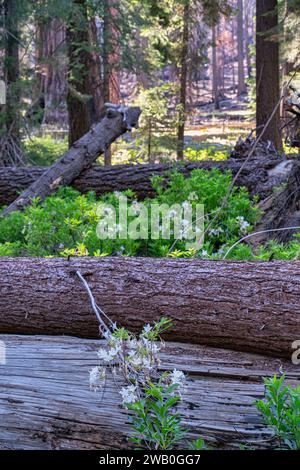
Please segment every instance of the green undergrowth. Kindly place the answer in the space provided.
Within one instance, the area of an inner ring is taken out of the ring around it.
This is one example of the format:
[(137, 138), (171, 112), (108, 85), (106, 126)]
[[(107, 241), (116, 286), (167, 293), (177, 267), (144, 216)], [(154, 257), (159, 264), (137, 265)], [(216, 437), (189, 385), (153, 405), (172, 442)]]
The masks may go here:
[[(156, 177), (151, 181), (157, 195), (152, 199), (143, 200), (145, 210), (150, 210), (150, 204), (158, 205), (165, 204), (172, 209), (172, 205), (189, 202), (193, 207), (197, 204), (203, 204), (205, 211), (204, 227), (205, 231), (204, 243), (201, 249), (187, 248), (186, 240), (176, 240), (171, 231), (171, 239), (165, 239), (161, 236), (157, 239), (129, 239), (119, 238), (120, 227), (119, 220), (115, 220), (117, 237), (113, 239), (99, 240), (96, 229), (104, 214), (98, 209), (105, 204), (117, 209), (120, 195), (126, 196), (130, 207), (134, 207), (137, 213), (128, 215), (129, 224), (139, 214), (140, 206), (133, 191), (129, 190), (122, 193), (108, 193), (98, 198), (92, 192), (82, 195), (72, 188), (61, 188), (54, 194), (50, 196), (41, 204), (36, 200), (23, 212), (16, 212), (5, 218), (0, 218), (0, 256), (34, 256), (38, 257), (91, 256), (104, 256), (111, 255), (185, 258), (222, 259), (232, 245), (243, 237), (250, 233), (260, 216), (256, 200), (251, 200), (246, 188), (234, 188), (224, 208), (219, 210), (232, 182), (231, 172), (222, 173), (218, 169), (208, 170), (197, 169), (192, 172), (190, 178), (185, 178), (181, 173), (173, 171), (164, 177)], [(298, 236), (285, 246), (271, 241), (266, 247), (260, 247), (254, 254), (249, 244), (240, 243), (228, 254), (228, 259), (255, 260), (284, 259), (289, 260), (300, 259), (300, 246)]]

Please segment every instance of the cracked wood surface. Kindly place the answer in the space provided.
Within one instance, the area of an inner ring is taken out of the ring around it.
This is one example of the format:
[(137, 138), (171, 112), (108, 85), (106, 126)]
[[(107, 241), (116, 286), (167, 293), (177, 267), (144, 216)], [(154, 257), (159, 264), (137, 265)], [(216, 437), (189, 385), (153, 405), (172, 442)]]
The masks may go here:
[[(103, 395), (89, 390), (88, 371), (99, 362), (96, 353), (102, 341), (62, 337), (2, 335), (0, 339), (6, 343), (7, 365), (0, 365), (0, 449), (124, 449), (129, 447), (127, 440), (128, 432), (127, 417), (121, 405), (121, 398), (112, 380), (109, 376)], [(184, 422), (190, 429), (190, 438), (204, 437), (208, 444), (222, 448), (238, 448), (242, 442), (260, 448), (268, 448), (271, 444), (272, 433), (262, 423), (259, 413), (253, 405), (253, 400), (264, 397), (262, 378), (284, 370), (291, 385), (300, 384), (300, 370), (289, 361), (251, 354), (181, 343), (167, 343), (166, 349), (162, 354), (162, 369), (182, 369), (189, 375), (189, 385), (180, 408), (184, 418)]]

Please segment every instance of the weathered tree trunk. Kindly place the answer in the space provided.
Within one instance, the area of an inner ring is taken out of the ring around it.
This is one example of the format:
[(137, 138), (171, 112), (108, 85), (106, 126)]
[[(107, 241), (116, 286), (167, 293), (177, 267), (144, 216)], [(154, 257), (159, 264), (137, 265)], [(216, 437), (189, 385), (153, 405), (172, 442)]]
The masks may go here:
[(184, 5), (183, 16), (183, 22), (182, 43), (181, 47), (180, 70), (180, 85), (179, 108), (178, 126), (177, 135), (177, 161), (183, 160), (184, 156), (184, 137), (186, 116), (187, 84), (187, 79), (188, 53), (189, 37), (190, 5), (190, 1), (186, 0)]
[(95, 338), (99, 336), (97, 320), (92, 310), (86, 290), (76, 275), (77, 270), (88, 280), (98, 305), (116, 322), (133, 330), (139, 329), (144, 324), (166, 316), (173, 319), (174, 325), (165, 337), (173, 340), (250, 352), (255, 352), (278, 357), (292, 357), (292, 342), (299, 339), (300, 314), (299, 296), (300, 292), (300, 262), (208, 262), (195, 259), (189, 260), (109, 257), (100, 259), (90, 257), (65, 259), (0, 258), (0, 333), (40, 334), (63, 334)]
[(61, 185), (69, 185), (76, 178), (80, 175), (82, 171), (90, 167), (97, 157), (102, 154), (109, 145), (121, 135), (125, 133), (129, 128), (137, 125), (140, 112), (140, 108), (129, 108), (126, 115), (127, 119), (125, 123), (124, 119), (124, 115), (117, 112), (108, 112), (106, 116), (85, 135), (80, 139), (56, 162), (47, 170), (27, 189), (10, 205), (4, 210), (3, 214), (6, 215), (16, 210), (20, 210), (30, 204), (32, 199), (38, 197), (42, 201), (48, 195)]
[(280, 94), (279, 63), (279, 42), (270, 36), (275, 35), (277, 31), (275, 30), (278, 26), (278, 0), (256, 0), (256, 24), (257, 28), (256, 39), (256, 93), (257, 107), (256, 115), (257, 127), (260, 128), (258, 135), (262, 130), (262, 128), (266, 123), (277, 105), (277, 110), (273, 118), (263, 136), (264, 141), (270, 140), (278, 150), (282, 148), (282, 142), (279, 128), (280, 110), (279, 104)]
[[(0, 337), (5, 342), (7, 351), (7, 365), (1, 365), (0, 386), (0, 449), (102, 449), (117, 450), (131, 448), (127, 439), (130, 432), (127, 415), (122, 407), (120, 394), (115, 382), (109, 373), (103, 393), (89, 390), (88, 371), (99, 362), (96, 352), (101, 344), (97, 341), (63, 337), (36, 336), (32, 337), (10, 335)], [(166, 370), (176, 368), (185, 372), (190, 378), (179, 409), (183, 416), (183, 424), (189, 428), (188, 441), (202, 436), (209, 445), (224, 448), (239, 448), (241, 443), (252, 445), (256, 448), (265, 449), (275, 444), (272, 440), (272, 430), (264, 425), (260, 414), (253, 404), (254, 400), (264, 397), (263, 377), (269, 377), (283, 369), (290, 384), (297, 385), (300, 379), (299, 368), (290, 362), (261, 356), (179, 343), (168, 343), (161, 355), (162, 360), (161, 369)]]
[(244, 24), (243, 26), (244, 19), (244, 15), (243, 0), (238, 0), (238, 5), (237, 28), (237, 35), (238, 57), (238, 96), (242, 95), (246, 90), (245, 82), (244, 61)]

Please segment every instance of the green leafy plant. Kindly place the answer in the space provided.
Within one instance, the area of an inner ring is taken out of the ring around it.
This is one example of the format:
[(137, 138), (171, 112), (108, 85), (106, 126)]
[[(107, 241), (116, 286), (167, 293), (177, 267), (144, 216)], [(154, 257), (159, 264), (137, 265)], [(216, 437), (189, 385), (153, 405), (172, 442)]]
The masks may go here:
[(175, 411), (176, 406), (181, 399), (176, 393), (179, 388), (178, 384), (165, 385), (164, 380), (169, 376), (162, 376), (157, 384), (150, 383), (147, 387), (145, 391), (144, 397), (132, 404), (128, 404), (127, 407), (132, 413), (129, 417), (129, 422), (133, 430), (130, 441), (134, 443), (141, 448), (147, 448), (157, 450), (167, 450), (172, 449), (186, 437), (187, 430), (183, 426), (181, 422), (182, 420), (181, 414)]
[[(250, 230), (258, 216), (258, 211), (244, 188), (235, 188), (228, 201), (228, 205), (218, 213), (218, 219), (214, 225), (209, 226), (214, 214), (219, 208), (232, 180), (230, 172), (223, 174), (218, 170), (209, 171), (197, 170), (191, 172), (190, 178), (184, 178), (183, 174), (176, 171), (169, 172), (165, 177), (154, 178), (152, 183), (156, 193), (156, 197), (142, 201), (146, 208), (150, 209), (151, 205), (165, 204), (169, 206), (175, 204), (183, 204), (188, 201), (194, 206), (198, 203), (204, 204), (206, 217), (204, 225), (207, 230), (204, 247), (200, 252), (186, 248), (185, 240), (176, 240), (172, 233), (170, 239), (150, 239), (124, 239), (120, 238), (101, 240), (97, 237), (96, 229), (101, 217), (97, 211), (99, 204), (107, 204), (117, 209), (120, 193), (108, 193), (97, 199), (93, 193), (83, 195), (71, 188), (61, 188), (54, 194), (50, 196), (41, 204), (36, 200), (22, 212), (14, 212), (8, 217), (0, 219), (0, 253), (8, 253), (17, 256), (82, 256), (87, 255), (98, 256), (109, 255), (165, 257), (171, 254), (172, 257), (197, 257), (214, 258), (220, 256), (228, 244), (233, 243)], [(122, 193), (138, 213), (140, 205), (131, 189)], [(134, 220), (134, 216), (128, 214), (128, 221)], [(189, 200), (191, 194), (193, 201)]]
[(290, 386), (284, 384), (285, 378), (284, 374), (278, 378), (275, 374), (273, 378), (267, 378), (264, 380), (266, 389), (266, 396), (265, 400), (259, 400), (255, 402), (256, 406), (261, 412), (263, 415), (265, 422), (273, 428), (275, 436), (279, 441), (281, 447), (284, 446), (293, 450), (300, 450), (300, 387), (293, 388)]
[[(122, 396), (124, 408), (129, 412), (128, 419), (132, 430), (129, 439), (139, 448), (144, 448), (154, 450), (171, 450), (180, 444), (185, 446), (184, 440), (188, 431), (182, 423), (182, 417), (177, 408), (186, 386), (186, 377), (183, 372), (175, 369), (171, 372), (161, 372), (159, 368), (160, 362), (159, 353), (165, 346), (160, 335), (170, 327), (171, 321), (164, 317), (152, 325), (146, 324), (139, 335), (135, 335), (123, 327), (119, 327), (106, 316), (100, 317), (104, 313), (97, 308), (97, 315), (99, 315), (100, 329), (106, 341), (105, 346), (98, 349), (98, 354), (101, 364), (90, 369), (90, 388), (97, 391), (105, 387), (107, 372), (111, 371), (117, 384), (116, 378), (119, 374), (124, 384), (119, 392)], [(190, 445), (199, 446), (204, 442), (199, 439)], [(104, 322), (104, 318), (108, 324)]]

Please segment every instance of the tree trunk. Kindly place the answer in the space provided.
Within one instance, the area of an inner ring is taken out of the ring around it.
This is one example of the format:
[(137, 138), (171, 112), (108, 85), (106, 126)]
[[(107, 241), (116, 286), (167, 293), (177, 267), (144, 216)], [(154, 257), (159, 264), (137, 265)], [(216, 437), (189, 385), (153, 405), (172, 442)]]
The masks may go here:
[[(8, 335), (0, 338), (6, 343), (7, 365), (1, 365), (0, 388), (1, 419), (0, 424), (0, 449), (57, 450), (100, 449), (117, 450), (130, 448), (128, 417), (121, 404), (121, 397), (115, 381), (108, 372), (104, 391), (96, 393), (88, 388), (88, 371), (99, 362), (96, 352), (103, 343), (98, 340), (85, 340), (65, 337), (29, 336)], [(263, 424), (261, 415), (252, 402), (264, 397), (263, 378), (272, 376), (282, 368), (286, 375), (287, 383), (299, 385), (299, 368), (290, 362), (261, 356), (179, 343), (166, 343), (166, 348), (161, 354), (161, 370), (179, 369), (188, 375), (188, 388), (178, 409), (183, 416), (183, 424), (190, 429), (187, 440), (203, 437), (207, 445), (227, 449), (239, 449), (241, 441), (251, 447), (266, 449), (273, 445), (272, 430)]]
[(17, 0), (4, 0), (2, 6), (3, 24), (5, 29), (4, 40), (4, 71), (6, 90), (6, 103), (3, 107), (4, 114), (2, 118), (0, 136), (0, 166), (17, 165), (24, 164), (23, 155), (20, 145), (20, 75), (19, 52), (19, 5)]
[(217, 55), (217, 41), (216, 30), (216, 26), (213, 26), (212, 29), (212, 79), (213, 85), (212, 96), (215, 106), (216, 110), (220, 109), (219, 100), (219, 73)]
[(58, 125), (64, 128), (67, 124), (68, 116), (66, 99), (67, 91), (67, 80), (66, 59), (64, 49), (66, 38), (66, 32), (64, 24), (57, 17), (45, 22), (39, 22), (37, 25), (37, 59), (39, 83), (39, 104), (43, 103), (44, 111), (42, 122), (47, 125)]
[[(117, 69), (120, 59), (119, 33), (114, 23), (117, 19), (119, 14), (117, 7), (119, 2), (115, 0), (105, 0), (104, 5), (105, 5), (105, 9), (103, 25), (103, 75), (104, 101), (116, 104), (120, 103), (120, 88)], [(104, 158), (104, 164), (109, 167), (112, 163), (112, 151), (110, 147), (105, 151)]]
[(106, 116), (85, 135), (80, 139), (56, 162), (47, 170), (9, 206), (4, 210), (3, 214), (6, 215), (16, 210), (20, 210), (29, 205), (30, 205), (32, 198), (38, 198), (42, 201), (61, 185), (69, 185), (76, 178), (80, 175), (82, 171), (90, 167), (93, 162), (101, 155), (110, 144), (129, 129), (137, 124), (140, 113), (140, 108), (129, 108), (126, 114), (127, 118), (125, 123), (124, 115), (118, 112), (108, 112)]
[(244, 61), (244, 28), (243, 24), (244, 20), (244, 15), (243, 0), (238, 0), (238, 5), (237, 28), (237, 34), (238, 56), (238, 96), (242, 95), (246, 90), (245, 82)]
[[(217, 168), (223, 171), (230, 170), (234, 176), (239, 170), (242, 163), (237, 159), (231, 159), (226, 161), (210, 161), (186, 162), (177, 166), (173, 164), (148, 164), (126, 165), (115, 165), (111, 168), (95, 165), (81, 173), (71, 184), (74, 188), (83, 193), (94, 191), (98, 197), (107, 192), (120, 191), (132, 189), (136, 194), (139, 200), (156, 195), (151, 183), (152, 176), (162, 176), (172, 169), (176, 169), (188, 177), (191, 171), (197, 169), (207, 169)], [(242, 172), (236, 182), (236, 186), (245, 186), (253, 197), (256, 193), (262, 200), (272, 194), (273, 187), (283, 183), (283, 179), (269, 178), (269, 172), (277, 167), (281, 167), (282, 163), (275, 159), (266, 158), (255, 159), (244, 166)], [(44, 167), (8, 167), (0, 169), (0, 206), (12, 203), (19, 193), (27, 188), (39, 178), (46, 171)], [(289, 174), (295, 170), (295, 176), (298, 177), (298, 163), (289, 161), (292, 166), (284, 176), (285, 181), (289, 178)]]
[(69, 61), (69, 86), (67, 98), (69, 117), (69, 143), (70, 147), (88, 131), (93, 123), (97, 122), (103, 110), (98, 108), (101, 103), (101, 98), (99, 98), (99, 79), (100, 70), (97, 71), (97, 63), (93, 53), (88, 50), (92, 46), (91, 41), (90, 23), (88, 19), (86, 0), (75, 0), (76, 11), (74, 9), (74, 16), (69, 23), (67, 27), (67, 37)]
[(108, 257), (104, 258), (81, 257), (70, 259), (0, 258), (0, 333), (38, 334), (56, 334), (95, 338), (99, 336), (97, 320), (92, 310), (86, 290), (76, 275), (77, 270), (86, 278), (99, 305), (114, 321), (135, 331), (141, 328), (143, 324), (157, 320), (163, 316), (171, 317), (174, 325), (166, 335), (167, 339), (280, 357), (291, 358), (293, 342), (299, 339), (300, 309), (299, 301), (300, 285), (300, 264), (296, 262), (255, 262), (203, 261), (196, 259), (168, 259)]
[[(236, 159), (231, 159), (226, 161), (213, 161), (187, 162), (178, 166), (170, 164), (115, 165), (111, 168), (95, 165), (84, 171), (72, 182), (72, 186), (80, 192), (85, 193), (92, 190), (99, 196), (107, 192), (120, 191), (131, 189), (136, 193), (139, 200), (156, 195), (151, 183), (152, 176), (164, 176), (169, 170), (176, 169), (188, 177), (191, 171), (197, 169), (209, 170), (216, 167), (222, 171), (231, 171), (234, 177), (244, 163)], [(300, 176), (299, 162), (290, 160), (281, 162), (274, 158), (258, 157), (245, 165), (236, 182), (236, 186), (246, 186), (251, 196), (258, 195), (262, 201), (270, 196), (285, 195), (282, 199), (282, 203), (293, 208), (294, 201), (298, 202), (300, 187), (297, 191), (297, 180)], [(0, 205), (12, 203), (19, 193), (27, 188), (37, 180), (45, 171), (45, 167), (7, 167), (0, 170)], [(273, 187), (282, 185), (282, 191), (273, 192)]]
[(259, 128), (258, 135), (262, 131), (262, 127), (266, 124), (276, 106), (277, 110), (273, 118), (263, 136), (264, 141), (271, 141), (278, 150), (282, 149), (282, 142), (279, 128), (280, 110), (279, 104), (280, 96), (279, 63), (279, 42), (270, 37), (276, 34), (276, 29), (278, 26), (278, 0), (257, 0), (256, 5), (256, 24), (257, 28), (256, 43), (256, 78), (257, 108), (256, 115), (257, 127)]
[(177, 160), (184, 160), (184, 136), (186, 116), (186, 109), (187, 87), (187, 76), (188, 56), (189, 34), (189, 24), (190, 4), (190, 0), (185, 0), (183, 15), (183, 23), (182, 44), (181, 48), (180, 69), (180, 88), (179, 105), (179, 109), (177, 139)]
[(248, 78), (252, 78), (252, 63), (251, 56), (250, 52), (251, 36), (249, 33), (249, 20), (251, 19), (252, 13), (251, 2), (250, 0), (246, 0), (245, 13), (245, 49), (247, 68), (247, 72)]

